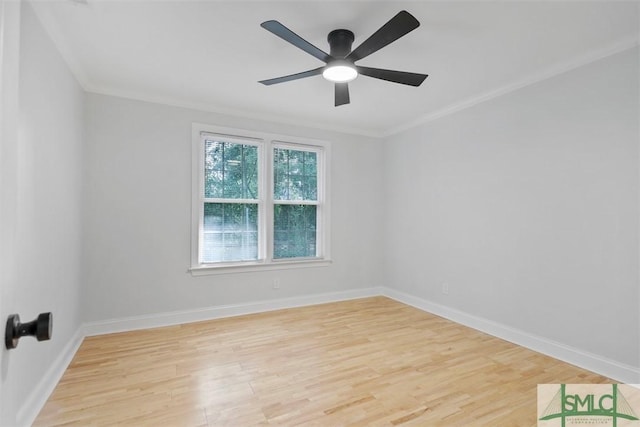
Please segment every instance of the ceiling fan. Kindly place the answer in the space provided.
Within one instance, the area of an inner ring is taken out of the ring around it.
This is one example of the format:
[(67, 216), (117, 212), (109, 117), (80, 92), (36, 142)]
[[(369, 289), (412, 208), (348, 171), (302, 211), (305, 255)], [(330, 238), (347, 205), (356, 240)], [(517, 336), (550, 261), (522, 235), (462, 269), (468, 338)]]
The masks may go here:
[(331, 31), (328, 35), (330, 50), (329, 54), (318, 48), (302, 38), (276, 20), (264, 21), (261, 26), (272, 33), (324, 62), (327, 65), (314, 69), (276, 78), (259, 81), (265, 85), (269, 85), (286, 82), (322, 74), (325, 79), (335, 83), (335, 107), (350, 103), (348, 82), (354, 80), (359, 74), (388, 81), (417, 87), (426, 79), (427, 75), (423, 74), (359, 66), (354, 63), (368, 56), (412, 31), (420, 25), (416, 18), (406, 11), (402, 11), (397, 14), (354, 50), (350, 50), (354, 39), (354, 34), (350, 30), (342, 29)]

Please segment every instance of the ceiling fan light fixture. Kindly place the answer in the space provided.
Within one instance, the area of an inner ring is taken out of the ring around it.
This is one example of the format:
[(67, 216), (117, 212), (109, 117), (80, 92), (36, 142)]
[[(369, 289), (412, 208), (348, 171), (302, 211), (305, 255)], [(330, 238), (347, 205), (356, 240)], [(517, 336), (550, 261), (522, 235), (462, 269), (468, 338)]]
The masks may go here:
[(426, 79), (427, 75), (423, 74), (361, 66), (355, 63), (378, 51), (419, 27), (419, 21), (407, 11), (402, 10), (360, 44), (355, 50), (351, 49), (355, 37), (352, 31), (345, 29), (337, 29), (330, 32), (327, 37), (331, 52), (327, 53), (307, 41), (276, 20), (264, 21), (261, 26), (268, 31), (326, 64), (317, 68), (275, 78), (258, 81), (264, 85), (272, 85), (314, 76), (322, 74), (325, 79), (334, 83), (336, 107), (350, 103), (348, 82), (357, 78), (359, 74), (376, 79), (417, 87)]
[(350, 63), (346, 61), (336, 61), (329, 64), (325, 68), (322, 73), (323, 77), (327, 80), (336, 83), (342, 83), (349, 82), (355, 79), (358, 75), (356, 68)]

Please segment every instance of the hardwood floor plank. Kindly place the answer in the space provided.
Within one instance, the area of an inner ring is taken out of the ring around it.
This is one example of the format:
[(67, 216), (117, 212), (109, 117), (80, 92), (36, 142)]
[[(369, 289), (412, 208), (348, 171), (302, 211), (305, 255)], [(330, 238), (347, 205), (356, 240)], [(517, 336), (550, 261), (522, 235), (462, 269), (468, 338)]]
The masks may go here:
[(383, 297), (362, 299), (154, 329), (90, 337), (85, 340), (34, 424), (38, 426), (87, 425), (237, 426), (270, 425), (337, 426), (341, 425), (384, 426), (536, 426), (536, 388), (538, 383), (613, 383), (609, 379), (523, 348)]

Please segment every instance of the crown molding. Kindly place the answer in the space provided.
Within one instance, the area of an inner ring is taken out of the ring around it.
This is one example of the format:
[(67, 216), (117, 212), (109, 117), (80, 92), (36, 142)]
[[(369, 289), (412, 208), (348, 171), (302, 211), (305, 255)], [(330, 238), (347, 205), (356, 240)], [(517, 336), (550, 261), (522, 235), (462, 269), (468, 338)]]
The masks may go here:
[[(69, 69), (85, 92), (118, 97), (128, 99), (206, 112), (279, 124), (296, 126), (346, 134), (375, 138), (380, 138), (381, 131), (355, 127), (331, 125), (310, 120), (299, 119), (259, 112), (233, 109), (210, 103), (184, 100), (173, 97), (161, 96), (151, 96), (133, 91), (116, 89), (97, 85), (89, 78), (88, 74), (65, 40), (64, 33), (58, 26), (46, 2), (34, 2), (28, 1), (48, 37), (52, 40)], [(73, 7), (91, 7), (91, 5), (80, 2), (71, 2)]]
[[(432, 112), (427, 113), (417, 118), (387, 129), (376, 129), (336, 125), (266, 113), (229, 108), (206, 102), (189, 101), (174, 97), (156, 96), (100, 86), (93, 83), (84, 69), (64, 40), (63, 33), (55, 23), (56, 21), (47, 7), (47, 2), (28, 1), (46, 32), (56, 46), (67, 65), (85, 92), (111, 96), (224, 115), (279, 124), (374, 138), (386, 138), (435, 120), (463, 110), (534, 84), (626, 50), (638, 47), (640, 43), (640, 35), (638, 34), (621, 39), (604, 47), (553, 65), (542, 70), (505, 85), (459, 101)], [(74, 7), (91, 7), (89, 3), (71, 2)]]
[(421, 125), (463, 110), (545, 80), (578, 68), (624, 51), (638, 47), (640, 43), (640, 39), (638, 35), (626, 38), (617, 41), (605, 47), (554, 65), (545, 69), (540, 72), (534, 73), (509, 84), (480, 94), (450, 105), (399, 126), (390, 129), (380, 136), (386, 138), (411, 129)]
[(234, 109), (206, 102), (189, 101), (165, 96), (150, 96), (146, 94), (138, 93), (131, 91), (124, 91), (111, 88), (104, 88), (91, 85), (85, 88), (85, 92), (101, 95), (110, 96), (180, 108), (195, 110), (202, 112), (218, 114), (235, 118), (246, 119), (268, 122), (273, 124), (277, 124), (301, 127), (344, 134), (348, 134), (373, 138), (379, 138), (383, 132), (379, 130), (371, 130), (355, 127), (351, 127), (332, 125), (296, 118), (290, 118), (279, 115), (244, 110)]
[(305, 127), (324, 131), (328, 131), (374, 138), (386, 138), (435, 120), (499, 97), (578, 68), (627, 50), (638, 47), (640, 40), (638, 36), (632, 36), (618, 41), (605, 47), (554, 65), (536, 73), (527, 76), (509, 84), (463, 100), (400, 125), (384, 130), (329, 125), (312, 121), (288, 118), (283, 116), (233, 109), (203, 102), (192, 102), (169, 97), (155, 96), (150, 96), (129, 91), (121, 91), (110, 88), (100, 88), (88, 83), (87, 79), (79, 82), (87, 92), (189, 109), (241, 118), (263, 121), (279, 124)]

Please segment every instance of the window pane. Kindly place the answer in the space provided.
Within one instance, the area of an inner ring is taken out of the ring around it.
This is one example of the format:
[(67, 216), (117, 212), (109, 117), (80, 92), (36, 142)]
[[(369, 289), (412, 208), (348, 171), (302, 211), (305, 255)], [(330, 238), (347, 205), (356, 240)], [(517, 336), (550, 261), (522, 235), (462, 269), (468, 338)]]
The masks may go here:
[(276, 148), (274, 150), (274, 200), (317, 200), (317, 153), (313, 152)]
[(316, 224), (317, 218), (315, 205), (274, 205), (274, 258), (311, 257), (316, 257)]
[(203, 248), (202, 262), (207, 263), (227, 261), (235, 261), (256, 260), (258, 256), (258, 204), (227, 203), (204, 203)]
[(258, 146), (224, 142), (206, 139), (205, 144), (205, 198), (258, 199)]

